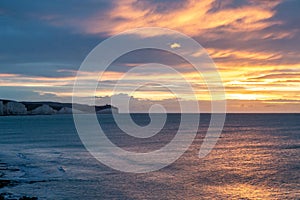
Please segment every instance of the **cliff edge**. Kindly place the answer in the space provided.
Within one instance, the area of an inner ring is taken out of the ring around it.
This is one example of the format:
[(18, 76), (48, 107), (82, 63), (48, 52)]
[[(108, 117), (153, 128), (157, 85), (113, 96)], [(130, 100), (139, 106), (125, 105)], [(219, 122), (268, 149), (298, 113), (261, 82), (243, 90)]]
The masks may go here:
[(0, 116), (15, 115), (42, 115), (65, 114), (70, 114), (74, 113), (78, 114), (91, 113), (97, 112), (95, 113), (99, 114), (118, 113), (118, 108), (115, 107), (111, 105), (97, 106), (93, 106), (81, 104), (64, 103), (54, 102), (19, 102), (10, 100), (6, 100), (0, 99)]

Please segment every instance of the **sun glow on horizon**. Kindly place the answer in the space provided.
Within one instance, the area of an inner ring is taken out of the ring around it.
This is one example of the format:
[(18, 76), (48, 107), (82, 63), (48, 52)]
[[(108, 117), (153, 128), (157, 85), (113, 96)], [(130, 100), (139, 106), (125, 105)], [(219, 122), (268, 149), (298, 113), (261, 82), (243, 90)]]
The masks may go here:
[[(97, 76), (102, 72), (84, 72), (76, 73), (82, 59), (88, 50), (83, 48), (92, 41), (100, 42), (111, 36), (133, 28), (148, 27), (161, 27), (178, 31), (191, 37), (202, 45), (204, 50), (192, 52), (191, 56), (197, 60), (207, 53), (215, 63), (222, 80), (226, 94), (225, 98), (229, 103), (229, 109), (250, 111), (252, 103), (261, 110), (300, 111), (300, 73), (299, 46), (296, 45), (299, 40), (299, 27), (294, 25), (296, 17), (290, 19), (282, 15), (283, 10), (280, 6), (284, 4), (284, 0), (264, 1), (248, 1), (237, 3), (233, 1), (218, 1), (214, 0), (200, 1), (193, 0), (160, 2), (161, 1), (112, 0), (109, 6), (80, 17), (75, 14), (74, 18), (66, 18), (52, 11), (35, 15), (26, 14), (26, 20), (39, 20), (36, 24), (57, 30), (66, 31), (70, 36), (66, 42), (77, 44), (72, 52), (68, 50), (73, 48), (64, 49), (64, 42), (54, 48), (63, 48), (62, 52), (51, 49), (50, 56), (44, 55), (44, 38), (48, 29), (32, 35), (37, 38), (44, 34), (39, 44), (32, 43), (34, 51), (25, 53), (17, 52), (9, 56), (10, 49), (0, 57), (4, 61), (3, 69), (0, 73), (0, 86), (3, 91), (3, 95), (13, 93), (14, 89), (18, 89), (14, 94), (19, 98), (19, 93), (27, 93), (27, 99), (37, 94), (43, 98), (56, 98), (66, 100), (71, 99), (73, 85), (76, 77), (88, 85), (91, 80), (99, 80), (99, 86), (96, 92), (88, 90), (83, 91), (80, 97), (109, 96), (124, 94), (140, 100), (165, 101), (177, 99), (188, 101), (195, 100), (205, 102), (213, 100), (204, 79), (209, 78), (214, 81), (214, 73), (203, 66), (202, 74), (198, 73), (186, 63), (179, 59), (168, 58), (168, 54), (162, 53), (141, 53), (115, 63), (113, 70), (106, 71), (101, 78)], [(114, 91), (114, 86), (123, 76), (125, 72), (137, 66), (152, 62), (156, 58), (179, 71), (186, 81), (193, 86), (195, 97), (187, 93), (182, 80), (172, 74), (157, 72), (154, 67), (146, 73), (136, 73), (126, 77), (120, 86), (120, 91)], [(148, 32), (143, 35), (132, 35), (137, 39), (150, 39), (154, 37), (161, 37), (167, 40), (165, 44), (171, 52), (184, 49), (186, 43), (171, 35), (163, 35), (163, 31)], [(155, 82), (156, 79), (162, 82), (161, 86), (148, 85), (133, 93), (128, 88), (141, 84)], [(18, 40), (22, 35), (17, 23), (15, 27), (11, 27), (14, 32), (8, 32)], [(177, 97), (165, 87), (175, 87), (181, 93)], [(76, 36), (84, 42), (78, 44), (72, 39)], [(3, 10), (3, 14), (13, 18), (7, 11)], [(13, 52), (18, 49), (12, 44)], [(60, 39), (54, 34), (55, 41)], [(11, 61), (6, 64), (12, 56)]]

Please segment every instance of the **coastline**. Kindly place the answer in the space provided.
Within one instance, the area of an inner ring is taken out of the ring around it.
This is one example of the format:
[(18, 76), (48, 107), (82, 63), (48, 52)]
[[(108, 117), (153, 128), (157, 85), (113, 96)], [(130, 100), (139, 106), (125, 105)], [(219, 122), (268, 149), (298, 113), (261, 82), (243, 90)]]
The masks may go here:
[(51, 102), (27, 102), (23, 101), (19, 102), (11, 100), (0, 99), (0, 116), (7, 116), (14, 115), (12, 116), (27, 115), (46, 115), (69, 114), (83, 114), (92, 113), (96, 112), (97, 114), (118, 113), (118, 108), (108, 104), (100, 106), (94, 105), (95, 106), (90, 105), (78, 104), (69, 103)]
[[(7, 187), (13, 187), (19, 184), (19, 182), (5, 178), (6, 173), (4, 172), (9, 172), (20, 171), (20, 169), (11, 167), (6, 163), (1, 160), (0, 161), (0, 189)], [(7, 193), (3, 192), (5, 193), (0, 193), (0, 200), (13, 200), (11, 199), (18, 200), (36, 200), (39, 198), (35, 197), (21, 196), (16, 196), (15, 194), (9, 193)]]

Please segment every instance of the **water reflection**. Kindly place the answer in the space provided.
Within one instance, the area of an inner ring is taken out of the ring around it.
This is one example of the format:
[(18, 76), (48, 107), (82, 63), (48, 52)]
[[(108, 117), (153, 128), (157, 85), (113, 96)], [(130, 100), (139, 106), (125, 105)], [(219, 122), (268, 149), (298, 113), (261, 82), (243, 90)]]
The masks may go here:
[[(229, 115), (222, 135), (213, 151), (206, 157), (202, 159), (198, 158), (199, 149), (207, 127), (206, 123), (201, 124), (197, 138), (186, 153), (170, 166), (155, 172), (143, 174), (132, 174), (115, 171), (97, 162), (82, 146), (71, 123), (72, 119), (66, 116), (48, 117), (37, 117), (36, 121), (31, 118), (23, 118), (16, 123), (13, 117), (2, 119), (0, 129), (0, 142), (1, 146), (0, 159), (11, 167), (21, 169), (10, 174), (6, 170), (4, 178), (17, 180), (18, 184), (12, 187), (1, 188), (0, 193), (5, 192), (33, 196), (37, 196), (41, 199), (76, 199), (84, 195), (84, 199), (232, 199), (300, 199), (300, 162), (299, 158), (300, 152), (300, 115)], [(129, 150), (145, 152), (151, 149), (157, 149), (160, 145), (173, 137), (174, 126), (170, 125), (166, 130), (165, 134), (156, 139), (139, 143), (128, 141), (115, 133), (111, 133), (111, 137), (123, 147)]]

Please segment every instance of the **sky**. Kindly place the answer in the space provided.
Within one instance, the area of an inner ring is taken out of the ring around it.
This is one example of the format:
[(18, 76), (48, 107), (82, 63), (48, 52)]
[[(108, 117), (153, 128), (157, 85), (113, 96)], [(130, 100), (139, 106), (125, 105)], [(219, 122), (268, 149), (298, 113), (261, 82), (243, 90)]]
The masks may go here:
[[(73, 85), (76, 78), (76, 74), (82, 62), (93, 48), (106, 39), (129, 29), (145, 27), (161, 27), (178, 31), (192, 38), (202, 45), (213, 60), (223, 81), (227, 105), (227, 112), (300, 112), (300, 4), (299, 0), (275, 0), (271, 1), (263, 0), (206, 0), (202, 1), (190, 0), (126, 0), (120, 1), (116, 0), (106, 1), (102, 0), (70, 1), (32, 1), (0, 0), (0, 99), (8, 99), (30, 101), (51, 101), (70, 102), (72, 98)], [(131, 52), (114, 61), (102, 77), (95, 94), (88, 91), (82, 93), (82, 98), (89, 98), (96, 95), (98, 104), (110, 103), (111, 96), (130, 97), (133, 111), (138, 112), (144, 112), (154, 104), (162, 104), (171, 112), (178, 112), (178, 99), (165, 87), (155, 85), (155, 80), (163, 80), (166, 85), (171, 84), (183, 87), (177, 78), (167, 73), (159, 74), (154, 67), (141, 73), (134, 73), (126, 77), (126, 81), (121, 84), (123, 89), (114, 94), (112, 90), (118, 80), (131, 69), (147, 63), (161, 63), (176, 68), (193, 86), (202, 112), (210, 112), (211, 97), (205, 83), (186, 61), (168, 52), (148, 49)], [(177, 97), (187, 104), (194, 99), (186, 98), (184, 87)], [(83, 72), (84, 78), (88, 80), (98, 78), (95, 73)], [(140, 90), (131, 93), (126, 86), (141, 84)], [(148, 37), (161, 37), (160, 33), (150, 33)], [(180, 48), (180, 44), (172, 42), (173, 48)], [(141, 36), (136, 36), (137, 41)]]

